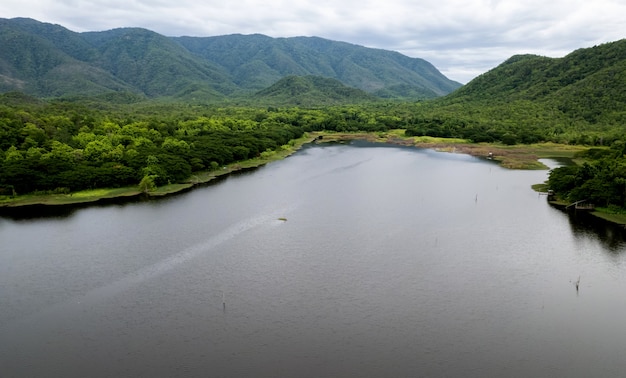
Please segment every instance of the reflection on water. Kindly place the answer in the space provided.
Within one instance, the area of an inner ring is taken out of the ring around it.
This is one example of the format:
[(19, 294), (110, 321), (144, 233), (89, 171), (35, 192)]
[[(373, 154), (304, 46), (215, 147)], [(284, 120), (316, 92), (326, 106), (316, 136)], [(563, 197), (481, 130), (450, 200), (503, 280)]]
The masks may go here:
[(301, 377), (526, 376), (547, 377), (620, 376), (626, 367), (622, 354), (626, 347), (626, 302), (617, 294), (626, 291), (624, 230), (581, 215), (572, 216), (550, 206), (529, 187), (546, 179), (546, 171), (510, 171), (471, 156), (359, 143), (352, 145), (308, 146), (290, 158), (169, 199), (76, 209), (61, 216), (24, 220), (0, 219), (0, 366), (3, 377), (42, 376), (84, 377), (137, 376)]
[(620, 253), (624, 252), (626, 244), (626, 230), (624, 226), (612, 223), (592, 215), (587, 212), (581, 211), (577, 212), (574, 210), (568, 212), (568, 217), (572, 230), (573, 236), (580, 238), (590, 238), (598, 240), (606, 250), (612, 253)]

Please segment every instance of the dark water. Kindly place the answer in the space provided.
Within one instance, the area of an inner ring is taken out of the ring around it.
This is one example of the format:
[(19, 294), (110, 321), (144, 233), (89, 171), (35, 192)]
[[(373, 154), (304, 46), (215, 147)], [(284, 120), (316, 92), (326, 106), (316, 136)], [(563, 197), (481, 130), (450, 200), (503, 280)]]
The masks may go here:
[(166, 200), (77, 210), (62, 216), (20, 220), (0, 219), (0, 377), (154, 377), (159, 376), (252, 377), (487, 377), (622, 376), (626, 370), (626, 273), (623, 230), (594, 223), (583, 217), (572, 218), (551, 206), (529, 186), (545, 180), (546, 171), (511, 171), (469, 156), (403, 148), (337, 145), (305, 148), (294, 156), (252, 172)]

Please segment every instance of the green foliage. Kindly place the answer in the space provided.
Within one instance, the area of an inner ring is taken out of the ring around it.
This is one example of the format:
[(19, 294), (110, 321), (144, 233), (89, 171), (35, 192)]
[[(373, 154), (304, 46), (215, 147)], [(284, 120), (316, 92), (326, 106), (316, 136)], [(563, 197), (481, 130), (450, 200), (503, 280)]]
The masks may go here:
[(139, 190), (144, 193), (152, 192), (152, 191), (156, 190), (157, 187), (155, 183), (156, 176), (147, 174), (143, 177), (139, 184)]
[(583, 200), (605, 207), (626, 208), (626, 157), (623, 152), (623, 143), (617, 143), (611, 149), (601, 150), (593, 150), (583, 155), (589, 161), (579, 166), (569, 166), (556, 168), (550, 172), (548, 183), (549, 187), (563, 199), (572, 202)]

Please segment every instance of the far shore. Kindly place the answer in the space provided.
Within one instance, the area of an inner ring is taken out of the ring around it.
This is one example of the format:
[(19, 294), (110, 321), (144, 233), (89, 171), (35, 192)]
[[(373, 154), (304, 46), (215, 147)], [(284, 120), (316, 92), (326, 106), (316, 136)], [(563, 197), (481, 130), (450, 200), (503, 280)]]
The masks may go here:
[(567, 159), (574, 160), (577, 153), (585, 150), (589, 147), (557, 144), (553, 143), (542, 143), (526, 145), (507, 145), (492, 143), (474, 143), (464, 139), (425, 137), (404, 137), (404, 129), (375, 133), (320, 133), (325, 142), (333, 141), (338, 142), (356, 139), (430, 149), (446, 152), (465, 154), (492, 160), (498, 163), (504, 168), (515, 169), (549, 169), (538, 159)]
[[(213, 171), (196, 172), (186, 182), (162, 186), (153, 191), (144, 193), (139, 190), (138, 186), (87, 190), (65, 194), (29, 194), (0, 198), (0, 213), (15, 213), (25, 208), (60, 207), (73, 207), (107, 203), (116, 203), (163, 197), (185, 192), (199, 186), (207, 184), (216, 179), (238, 172), (257, 168), (274, 161), (286, 158), (308, 143), (346, 142), (352, 140), (361, 140), (430, 149), (453, 153), (461, 153), (492, 160), (503, 167), (511, 169), (548, 169), (538, 160), (543, 158), (564, 159), (574, 159), (576, 153), (585, 150), (587, 147), (547, 143), (528, 145), (515, 145), (511, 146), (485, 143), (474, 143), (461, 139), (422, 137), (406, 137), (403, 130), (391, 130), (386, 132), (364, 132), (348, 133), (326, 132), (312, 132), (291, 143), (289, 149), (280, 149), (269, 156), (251, 159), (230, 164)], [(600, 213), (596, 211), (597, 215), (612, 222), (626, 225), (626, 216)]]

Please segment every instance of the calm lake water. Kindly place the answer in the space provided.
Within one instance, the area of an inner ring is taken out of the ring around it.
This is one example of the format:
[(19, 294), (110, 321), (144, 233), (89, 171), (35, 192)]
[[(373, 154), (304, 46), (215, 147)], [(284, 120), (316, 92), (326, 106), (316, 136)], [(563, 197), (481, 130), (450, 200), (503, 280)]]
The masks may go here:
[(623, 376), (626, 366), (626, 247), (622, 228), (601, 225), (554, 209), (529, 187), (546, 179), (547, 171), (515, 171), (502, 169), (491, 162), (463, 155), (408, 148), (358, 144), (309, 146), (287, 159), (166, 200), (80, 209), (61, 216), (24, 219), (0, 218), (0, 377), (429, 377), (601, 377)]

